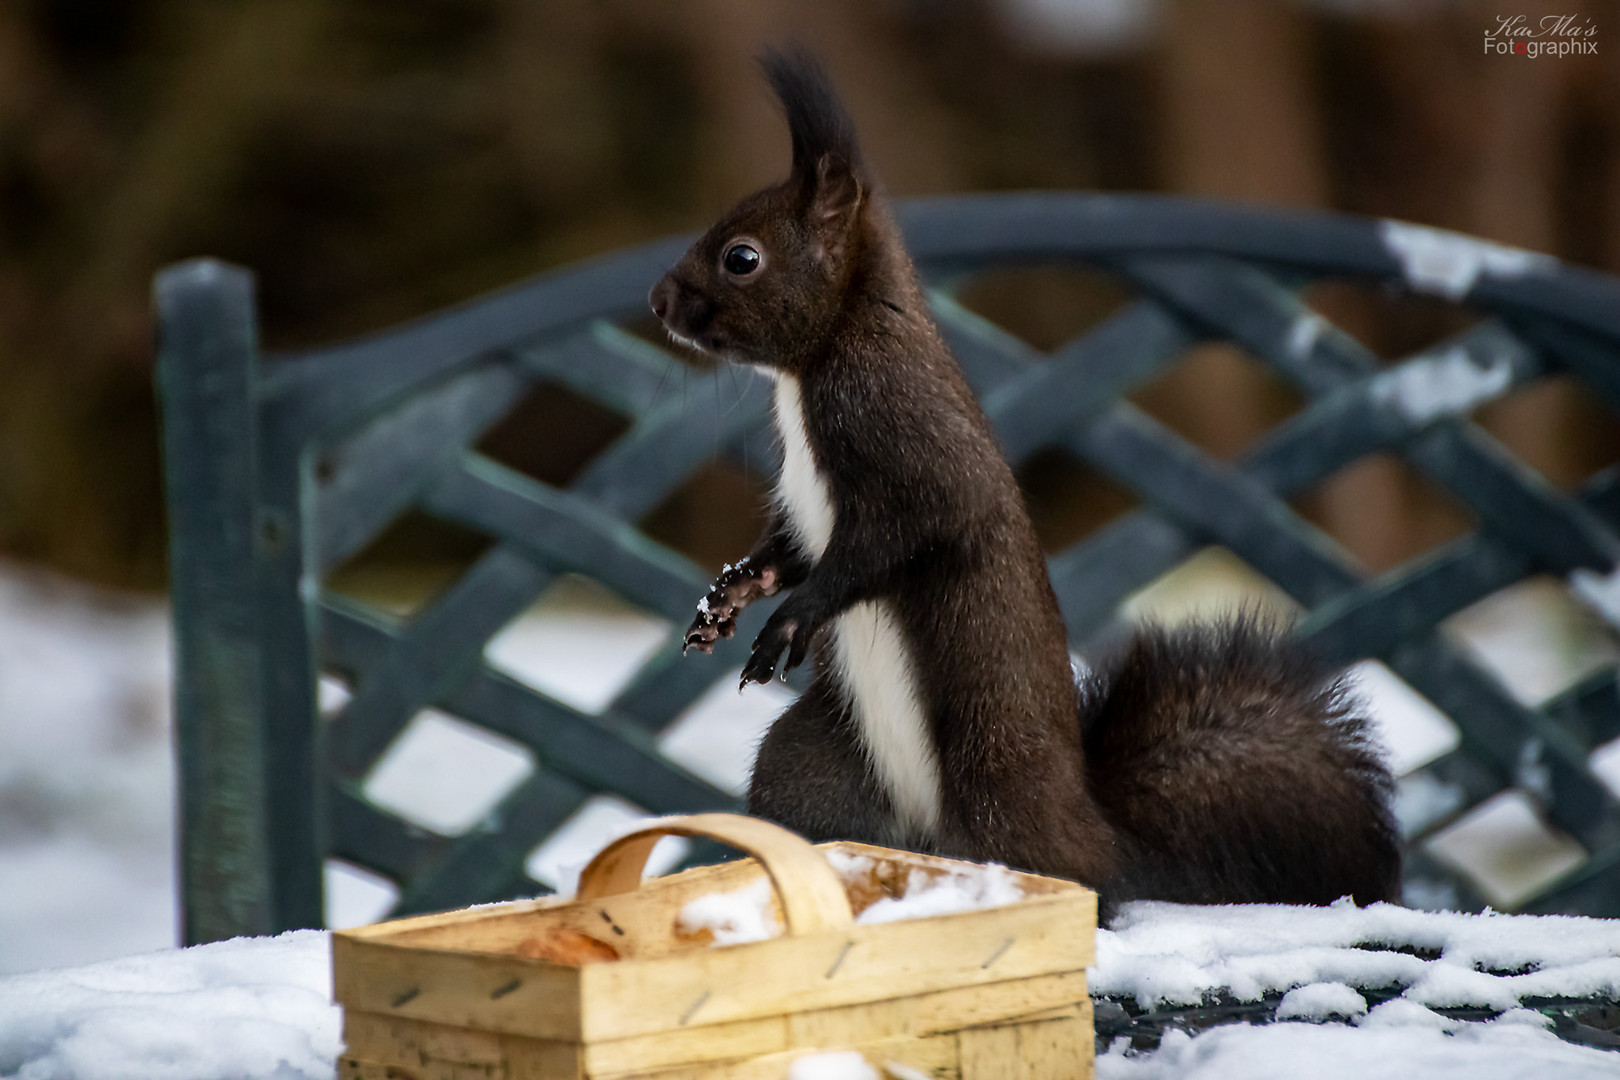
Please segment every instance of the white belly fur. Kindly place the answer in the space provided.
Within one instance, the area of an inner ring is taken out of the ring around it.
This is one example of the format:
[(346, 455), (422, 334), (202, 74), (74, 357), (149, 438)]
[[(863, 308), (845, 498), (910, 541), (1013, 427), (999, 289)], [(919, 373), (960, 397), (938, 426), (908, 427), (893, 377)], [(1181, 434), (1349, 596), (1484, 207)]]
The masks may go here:
[[(914, 667), (896, 614), (888, 600), (859, 601), (835, 620), (832, 639), (834, 669), (858, 724), (867, 755), (894, 808), (900, 826), (925, 838), (936, 836), (941, 812), (942, 789), (938, 759), (921, 703)], [(815, 560), (825, 554), (836, 516), (826, 482), (817, 468), (808, 442), (797, 379), (776, 373), (775, 406), (777, 425), (783, 441), (783, 465), (775, 496), (803, 549)]]

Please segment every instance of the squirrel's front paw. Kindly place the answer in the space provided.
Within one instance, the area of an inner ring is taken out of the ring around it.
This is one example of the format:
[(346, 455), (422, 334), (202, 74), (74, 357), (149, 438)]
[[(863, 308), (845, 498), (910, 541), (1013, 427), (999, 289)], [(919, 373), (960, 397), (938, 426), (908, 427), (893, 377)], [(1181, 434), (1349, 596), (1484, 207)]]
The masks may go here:
[(683, 638), (683, 653), (692, 648), (704, 653), (711, 653), (715, 643), (721, 637), (730, 637), (735, 631), (735, 609), (728, 605), (717, 605), (714, 590), (698, 604), (698, 612)]
[(779, 577), (773, 566), (755, 567), (747, 556), (735, 564), (728, 564), (717, 578), (707, 595), (699, 602), (697, 614), (683, 639), (683, 652), (691, 649), (710, 654), (718, 638), (732, 636), (736, 629), (736, 618), (754, 599), (775, 594)]
[(739, 690), (751, 682), (768, 684), (775, 673), (778, 658), (784, 649), (788, 649), (788, 657), (782, 668), (783, 673), (799, 665), (804, 659), (815, 630), (790, 611), (791, 604), (785, 604), (773, 613), (753, 645), (750, 657), (742, 672)]

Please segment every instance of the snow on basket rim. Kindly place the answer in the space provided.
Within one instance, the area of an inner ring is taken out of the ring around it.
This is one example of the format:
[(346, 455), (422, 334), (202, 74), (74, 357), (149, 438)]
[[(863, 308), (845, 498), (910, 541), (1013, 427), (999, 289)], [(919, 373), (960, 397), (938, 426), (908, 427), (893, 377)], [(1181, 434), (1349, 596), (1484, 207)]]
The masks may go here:
[[(864, 925), (923, 918), (1004, 906), (1020, 902), (1025, 895), (1015, 872), (1000, 864), (988, 863), (935, 868), (909, 867), (903, 896), (882, 896), (856, 913), (855, 924)], [(677, 917), (679, 929), (687, 935), (710, 931), (715, 947), (778, 938), (783, 929), (772, 908), (772, 886), (764, 876), (742, 888), (705, 894), (686, 903)], [(822, 852), (847, 887), (868, 879), (877, 865), (873, 856), (830, 848)]]

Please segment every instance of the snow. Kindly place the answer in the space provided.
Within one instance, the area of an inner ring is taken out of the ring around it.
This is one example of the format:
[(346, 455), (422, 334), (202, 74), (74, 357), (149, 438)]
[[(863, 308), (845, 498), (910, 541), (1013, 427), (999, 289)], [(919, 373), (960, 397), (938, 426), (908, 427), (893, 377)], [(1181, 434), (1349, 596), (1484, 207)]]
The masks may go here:
[(1507, 391), (1513, 382), (1513, 363), (1505, 357), (1494, 358), (1485, 366), (1479, 366), (1465, 348), (1456, 346), (1439, 355), (1418, 358), (1376, 377), (1372, 384), (1372, 397), (1393, 407), (1411, 423), (1425, 424), (1447, 416), (1464, 414)]
[(1290, 357), (1295, 360), (1304, 360), (1309, 356), (1319, 338), (1328, 325), (1324, 318), (1313, 312), (1306, 312), (1297, 317), (1291, 325), (1286, 346)]
[(173, 765), (169, 743), (169, 648), (166, 610), (155, 601), (94, 590), (0, 561), (0, 875), (0, 974), (54, 964), (75, 964), (175, 945)]
[(746, 792), (758, 746), (771, 722), (791, 704), (795, 695), (779, 682), (750, 686), (747, 693), (738, 693), (740, 666), (717, 679), (700, 697), (657, 737), (658, 748), (666, 757), (720, 788), (738, 796)]
[(1569, 576), (1572, 592), (1613, 627), (1620, 628), (1620, 565), (1606, 574), (1601, 574), (1588, 569), (1578, 569)]
[(935, 877), (920, 870), (913, 870), (908, 877), (906, 892), (902, 897), (882, 897), (861, 912), (856, 921), (862, 925), (929, 917), (1007, 905), (1017, 902), (1023, 894), (1013, 873), (1000, 865), (990, 864), (973, 871), (953, 872)]
[(879, 1074), (861, 1053), (854, 1051), (845, 1051), (805, 1056), (795, 1060), (790, 1067), (787, 1080), (880, 1080)]
[(1415, 290), (1458, 300), (1466, 297), (1482, 273), (1497, 277), (1515, 277), (1556, 265), (1556, 260), (1550, 256), (1497, 244), (1461, 233), (1387, 220), (1380, 223), (1380, 236), (1385, 246), (1400, 263), (1407, 282)]
[(1490, 797), (1425, 842), (1426, 849), (1443, 863), (1467, 870), (1468, 876), (1487, 902), (1502, 908), (1512, 908), (1580, 866), (1586, 859), (1585, 851), (1574, 839), (1549, 827), (1535, 803), (1523, 791), (1507, 790)]
[[(910, 871), (901, 897), (883, 896), (856, 914), (855, 923), (865, 925), (944, 915), (1016, 903), (1023, 895), (1015, 874), (1000, 864), (989, 864), (939, 873), (918, 868)], [(688, 934), (710, 930), (715, 947), (764, 940), (781, 935), (782, 929), (772, 910), (772, 885), (768, 878), (763, 877), (744, 888), (701, 896), (689, 902), (677, 917), (680, 930)], [(872, 857), (832, 850), (827, 853), (828, 860), (847, 885), (869, 880), (876, 866)]]
[(775, 917), (771, 905), (773, 885), (770, 879), (763, 876), (745, 888), (697, 897), (683, 907), (677, 920), (678, 929), (685, 934), (696, 934), (705, 930), (711, 932), (714, 946), (721, 946), (767, 940), (781, 935), (782, 927)]
[(1345, 984), (1336, 982), (1314, 982), (1289, 990), (1278, 1004), (1275, 1015), (1278, 1020), (1297, 1018), (1322, 1020), (1339, 1017), (1354, 1017), (1367, 1013), (1367, 1004), (1361, 994)]
[(484, 822), (508, 793), (534, 771), (533, 753), (517, 742), (434, 709), (425, 709), (414, 716), (381, 756), (361, 786), (367, 799), (403, 818), (447, 836), (460, 836)]
[(601, 713), (673, 632), (669, 622), (631, 605), (603, 585), (576, 575), (564, 575), (542, 593), (538, 600), (487, 642), (483, 653), (491, 666), (583, 712)]
[(1554, 1076), (1564, 1080), (1620, 1077), (1620, 1055), (1569, 1044), (1514, 1013), (1488, 1023), (1454, 1025), (1423, 1009), (1439, 1025), (1417, 1018), (1407, 1004), (1397, 999), (1373, 1009), (1360, 1025), (1285, 1022), (1258, 1026), (1241, 1024), (1218, 1027), (1192, 1037), (1176, 1030), (1167, 1033), (1158, 1052), (1132, 1057), (1123, 1041), (1098, 1057), (1096, 1073), (1099, 1080), (1331, 1080), (1539, 1080)]
[(1483, 1006), (1507, 1010), (1527, 998), (1620, 995), (1620, 922), (1572, 916), (1534, 916), (1418, 911), (1382, 903), (1358, 908), (1344, 900), (1324, 908), (1253, 905), (1194, 907), (1152, 902), (1126, 904), (1110, 929), (1098, 930), (1098, 961), (1091, 984), (1095, 992), (1134, 999), (1140, 1007), (1194, 1003), (1219, 990), (1246, 1002), (1314, 983), (1334, 983), (1352, 990), (1404, 986), (1401, 998), (1425, 1006)]
[(1398, 775), (1403, 775), (1455, 749), (1461, 739), (1458, 730), (1448, 717), (1380, 661), (1364, 660), (1347, 669), (1344, 676), (1346, 684), (1357, 697), (1367, 705), (1392, 770)]
[[(1519, 701), (1534, 707), (1620, 661), (1620, 646), (1614, 626), (1604, 620), (1590, 596), (1581, 599), (1580, 570), (1567, 582), (1547, 574), (1527, 578), (1482, 599), (1443, 621), (1445, 634), (1461, 641)], [(1620, 606), (1614, 612), (1620, 619)]]
[(340, 1048), (340, 1011), (331, 1001), (330, 945), (326, 932), (300, 931), (274, 938), (242, 939), (98, 963), (64, 971), (47, 971), (0, 979), (0, 1077), (18, 1080), (209, 1080), (214, 1077), (235, 1080), (330, 1080)]

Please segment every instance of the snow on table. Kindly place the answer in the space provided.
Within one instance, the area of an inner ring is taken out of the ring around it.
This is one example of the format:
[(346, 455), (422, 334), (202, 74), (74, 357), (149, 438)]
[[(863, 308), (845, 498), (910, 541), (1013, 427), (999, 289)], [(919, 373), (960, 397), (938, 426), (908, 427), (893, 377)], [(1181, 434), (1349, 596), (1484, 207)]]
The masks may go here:
[[(1522, 1077), (1620, 1077), (1620, 1054), (1561, 1042), (1547, 1027), (1544, 1017), (1515, 1003), (1543, 996), (1620, 996), (1620, 922), (1580, 918), (1415, 912), (1391, 906), (1308, 908), (1253, 906), (1200, 908), (1142, 902), (1125, 906), (1114, 930), (1100, 930), (1093, 991), (1149, 1004), (1196, 1002), (1217, 989), (1239, 997), (1288, 991), (1278, 1014), (1301, 1018), (1261, 1025), (1228, 1023), (1193, 1036), (1170, 1030), (1154, 1052), (1132, 1052), (1124, 1038), (1098, 1056), (1101, 1080), (1317, 1078), (1355, 1080), (1418, 1076), (1440, 1080), (1504, 1080)], [(0, 979), (0, 1077), (21, 1080), (144, 1078), (148, 1080), (330, 1080), (340, 1048), (340, 1018), (331, 1000), (329, 944), (323, 932), (303, 931), (272, 938), (245, 939)], [(1504, 1011), (1489, 1022), (1468, 1022), (1439, 1014), (1437, 1008), (1481, 1003)], [(1367, 1008), (1358, 986), (1407, 985), (1406, 993)]]
[(1151, 902), (1125, 904), (1111, 929), (1098, 931), (1098, 965), (1091, 986), (1093, 993), (1134, 1000), (1139, 1007), (1196, 1003), (1218, 990), (1245, 1001), (1313, 983), (1335, 983), (1359, 989), (1403, 987), (1402, 999), (1422, 1007), (1463, 1006), (1510, 1009), (1533, 997), (1620, 998), (1620, 921), (1568, 916), (1525, 916), (1419, 911), (1383, 903), (1359, 908), (1343, 900), (1327, 908), (1256, 905), (1200, 907)]
[(1133, 1057), (1120, 1044), (1097, 1056), (1097, 1080), (1302, 1080), (1543, 1080), (1577, 1080), (1620, 1077), (1620, 1054), (1565, 1043), (1544, 1029), (1541, 1015), (1520, 1010), (1490, 1022), (1439, 1026), (1392, 1017), (1386, 1022), (1377, 1009), (1360, 1025), (1281, 1022), (1260, 1026), (1239, 1023), (1211, 1029), (1193, 1037), (1177, 1031), (1167, 1033), (1157, 1052)]
[[(1191, 1035), (1170, 1029), (1153, 1052), (1138, 1053), (1121, 1036), (1097, 1061), (1101, 1080), (1316, 1077), (1322, 1080), (1373, 1080), (1380, 1077), (1502, 1078), (1620, 1076), (1620, 1053), (1567, 1044), (1548, 1029), (1549, 1019), (1520, 1005), (1541, 999), (1620, 998), (1620, 921), (1562, 916), (1523, 916), (1417, 911), (1382, 903), (1359, 909), (1346, 901), (1324, 908), (1259, 905), (1199, 907), (1147, 902), (1124, 905), (1112, 928), (1100, 931), (1091, 991), (1147, 1009), (1220, 1000), (1254, 1001), (1281, 993), (1274, 1024), (1231, 1023)], [(1490, 1020), (1469, 1022), (1437, 1011), (1473, 1006), (1499, 1013)], [(1381, 1000), (1370, 1008), (1363, 991), (1374, 991)]]

